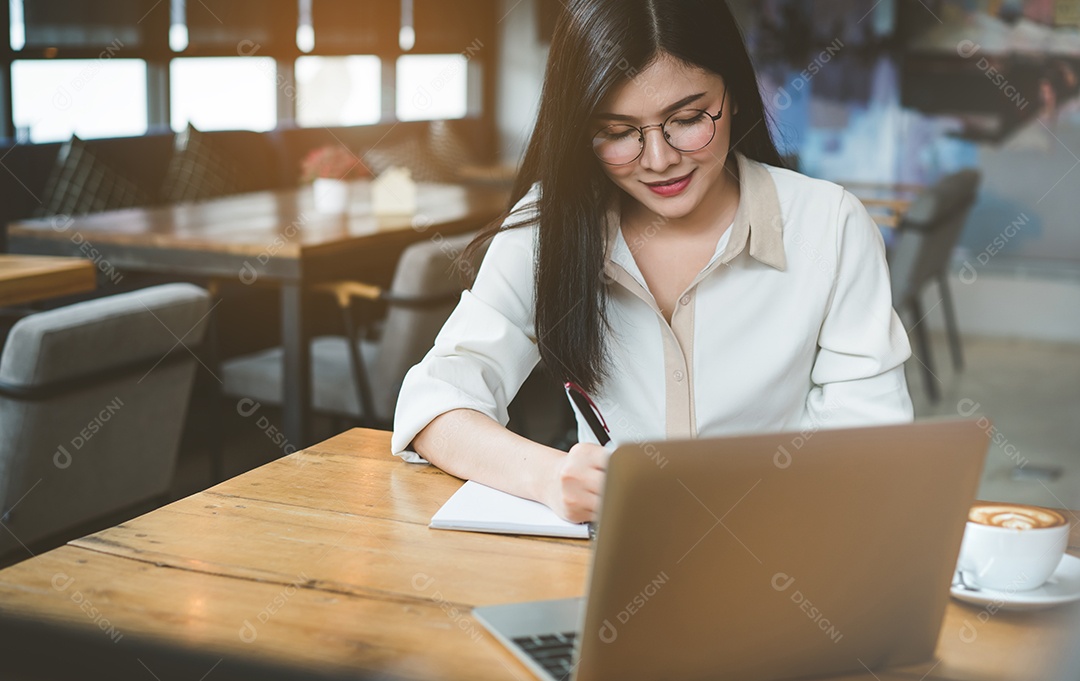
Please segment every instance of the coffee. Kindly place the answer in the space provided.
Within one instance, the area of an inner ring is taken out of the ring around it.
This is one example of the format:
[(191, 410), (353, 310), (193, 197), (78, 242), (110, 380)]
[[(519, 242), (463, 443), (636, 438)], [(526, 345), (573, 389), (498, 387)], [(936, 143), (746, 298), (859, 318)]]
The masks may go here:
[(969, 521), (986, 526), (1020, 530), (1045, 529), (1067, 525), (1067, 519), (1058, 512), (1044, 508), (1014, 504), (996, 503), (994, 504), (978, 504), (972, 507), (969, 512)]
[(957, 566), (965, 578), (980, 587), (1010, 593), (1038, 588), (1049, 579), (1062, 560), (1068, 543), (1070, 525), (1063, 515), (1054, 510), (1018, 504), (992, 502), (976, 504), (970, 509)]

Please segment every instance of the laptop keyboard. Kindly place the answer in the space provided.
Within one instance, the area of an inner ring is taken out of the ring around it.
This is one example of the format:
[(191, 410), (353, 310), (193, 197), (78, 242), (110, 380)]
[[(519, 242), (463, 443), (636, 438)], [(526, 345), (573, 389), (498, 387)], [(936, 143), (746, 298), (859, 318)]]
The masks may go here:
[(535, 636), (526, 636), (513, 639), (513, 642), (556, 679), (569, 679), (573, 666), (573, 658), (575, 642), (577, 632), (572, 631), (558, 634)]

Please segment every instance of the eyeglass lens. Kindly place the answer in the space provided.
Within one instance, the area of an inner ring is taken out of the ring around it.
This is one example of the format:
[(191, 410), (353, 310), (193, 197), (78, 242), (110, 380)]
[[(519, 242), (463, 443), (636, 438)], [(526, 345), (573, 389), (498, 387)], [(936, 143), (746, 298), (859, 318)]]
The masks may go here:
[[(662, 124), (662, 132), (667, 143), (678, 151), (689, 153), (700, 150), (711, 142), (715, 133), (715, 120), (705, 111), (693, 109), (680, 111), (673, 114)], [(637, 159), (642, 153), (644, 146), (644, 137), (640, 128), (624, 124), (612, 124), (597, 132), (593, 139), (593, 149), (601, 161), (613, 165), (624, 165)]]

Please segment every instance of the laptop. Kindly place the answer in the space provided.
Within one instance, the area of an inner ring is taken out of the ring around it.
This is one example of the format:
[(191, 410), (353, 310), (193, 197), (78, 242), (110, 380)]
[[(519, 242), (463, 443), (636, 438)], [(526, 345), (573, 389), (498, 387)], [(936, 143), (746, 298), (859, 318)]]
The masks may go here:
[(585, 598), (476, 607), (473, 616), (541, 679), (583, 681), (657, 679), (754, 681), (841, 674), (923, 662), (933, 657), (968, 513), (977, 491), (990, 436), (973, 420), (950, 420), (888, 426), (634, 444), (617, 447), (610, 460)]

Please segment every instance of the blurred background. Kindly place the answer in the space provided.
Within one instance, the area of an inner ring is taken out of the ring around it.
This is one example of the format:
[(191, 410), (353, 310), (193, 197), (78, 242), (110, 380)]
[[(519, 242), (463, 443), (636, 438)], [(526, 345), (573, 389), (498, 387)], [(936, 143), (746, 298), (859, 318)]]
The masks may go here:
[[(458, 259), (425, 228), (448, 187), (462, 197), (485, 191), (504, 199), (533, 124), (553, 27), (563, 4), (555, 0), (9, 0), (0, 28), (9, 39), (0, 50), (0, 254), (77, 256), (92, 263), (94, 289), (4, 305), (1, 338), (29, 316), (163, 284), (188, 281), (211, 292), (212, 343), (200, 343), (173, 444), (167, 444), (168, 484), (144, 503), (177, 498), (329, 436), (352, 424), (387, 425), (396, 379), (372, 377), (376, 405), (364, 411), (362, 394), (343, 406), (324, 401), (320, 393), (353, 393), (357, 366), (343, 344), (315, 343), (311, 426), (297, 431), (282, 410), (281, 345), (289, 346), (290, 310), (278, 288), (215, 274), (210, 264), (243, 246), (259, 275), (271, 279), (297, 243), (329, 250), (341, 238), (368, 233), (372, 178), (395, 166), (410, 169), (423, 208), (403, 223), (415, 241)], [(919, 417), (980, 416), (993, 440), (980, 494), (983, 498), (1080, 508), (1080, 103), (1080, 0), (732, 0), (755, 61), (776, 138), (791, 168), (848, 186), (871, 210), (889, 247), (895, 302), (914, 340), (907, 374)], [(300, 327), (312, 337), (364, 341), (361, 362), (407, 367), (416, 357), (379, 358), (370, 345), (399, 324), (402, 241), (336, 267), (334, 280), (354, 280), (382, 290), (350, 320), (331, 296), (308, 290)], [(512, 416), (512, 427), (537, 439), (565, 446), (569, 416), (558, 392), (537, 377), (528, 383)], [(75, 443), (82, 424), (98, 422), (94, 432), (117, 430), (130, 402), (121, 402), (111, 426), (100, 402), (87, 405), (70, 426), (48, 435), (43, 456)], [(312, 204), (317, 179), (344, 179), (366, 187), (338, 212)], [(444, 303), (406, 333), (425, 350), (449, 308)], [(5, 512), (36, 484), (31, 476), (9, 486)], [(0, 395), (0, 424), (18, 422), (11, 391)], [(498, 215), (469, 212), (473, 231)], [(15, 445), (0, 438), (0, 458), (16, 459)], [(245, 240), (248, 229), (261, 229), (256, 247)], [(279, 222), (260, 223), (269, 204)], [(409, 295), (431, 296), (427, 283)]]

